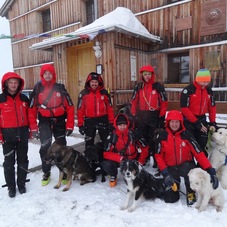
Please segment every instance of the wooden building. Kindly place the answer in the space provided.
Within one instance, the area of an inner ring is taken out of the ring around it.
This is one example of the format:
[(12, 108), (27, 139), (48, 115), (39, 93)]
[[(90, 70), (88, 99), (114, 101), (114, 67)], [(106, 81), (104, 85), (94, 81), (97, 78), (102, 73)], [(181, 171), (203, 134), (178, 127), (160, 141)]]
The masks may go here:
[[(26, 89), (31, 89), (39, 79), (40, 66), (46, 63), (53, 63), (56, 69), (58, 82), (64, 82), (76, 105), (78, 93), (83, 87), (87, 76), (92, 70), (102, 73), (106, 88), (110, 91), (116, 109), (125, 103), (130, 101), (132, 90), (136, 83), (140, 80), (138, 72), (140, 67), (146, 64), (151, 64), (155, 69), (156, 79), (163, 82), (167, 90), (170, 103), (169, 108), (179, 108), (179, 89), (192, 82), (198, 69), (207, 67), (212, 73), (212, 82), (215, 92), (219, 113), (227, 113), (227, 70), (226, 66), (227, 52), (227, 2), (222, 0), (136, 0), (117, 0), (113, 1), (105, 0), (6, 0), (0, 11), (0, 16), (5, 17), (9, 20), (11, 33), (14, 37), (12, 41), (13, 62), (14, 70), (26, 80)], [(106, 25), (112, 12), (124, 10), (130, 17), (120, 16)]]

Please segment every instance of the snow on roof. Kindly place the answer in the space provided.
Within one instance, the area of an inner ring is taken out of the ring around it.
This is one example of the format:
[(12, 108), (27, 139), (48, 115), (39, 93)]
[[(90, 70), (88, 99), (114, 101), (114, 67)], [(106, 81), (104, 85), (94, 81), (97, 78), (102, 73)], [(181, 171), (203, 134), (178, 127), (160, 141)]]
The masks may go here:
[(50, 47), (54, 45), (85, 37), (92, 39), (99, 34), (110, 31), (115, 31), (123, 33), (129, 34), (138, 38), (148, 40), (154, 42), (161, 42), (160, 37), (154, 35), (149, 32), (140, 22), (136, 17), (129, 9), (122, 7), (117, 7), (115, 10), (99, 18), (92, 23), (86, 26), (80, 28), (73, 32), (64, 35), (43, 40), (42, 42), (36, 43), (29, 48), (33, 50), (38, 49), (45, 49)]

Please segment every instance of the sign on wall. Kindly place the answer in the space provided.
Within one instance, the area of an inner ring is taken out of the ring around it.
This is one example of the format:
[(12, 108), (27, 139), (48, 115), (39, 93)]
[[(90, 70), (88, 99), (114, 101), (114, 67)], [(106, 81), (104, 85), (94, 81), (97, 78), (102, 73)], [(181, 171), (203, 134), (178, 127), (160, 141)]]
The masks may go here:
[(210, 52), (205, 52), (205, 68), (207, 68), (212, 71), (216, 71), (221, 69), (221, 60), (220, 51), (208, 51)]
[(137, 79), (136, 64), (136, 56), (132, 56), (131, 54), (130, 59), (131, 73), (131, 81), (136, 81)]
[(225, 0), (204, 0), (201, 4), (201, 36), (205, 36), (210, 35), (222, 33), (226, 32), (226, 10), (227, 4)]

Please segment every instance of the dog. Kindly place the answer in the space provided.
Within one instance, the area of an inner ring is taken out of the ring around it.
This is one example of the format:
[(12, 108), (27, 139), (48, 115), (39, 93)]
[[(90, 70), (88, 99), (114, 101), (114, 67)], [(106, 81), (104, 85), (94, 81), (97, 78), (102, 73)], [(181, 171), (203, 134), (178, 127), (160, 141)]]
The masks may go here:
[(133, 160), (125, 160), (121, 162), (120, 167), (120, 172), (122, 173), (127, 189), (127, 195), (125, 203), (120, 207), (121, 211), (126, 209), (130, 212), (133, 212), (144, 199), (149, 199), (162, 198), (165, 189), (164, 186), (164, 182), (163, 178), (156, 178), (151, 174), (142, 168), (137, 161)]
[(89, 163), (90, 164), (93, 171), (96, 175), (100, 175), (98, 174), (101, 173), (101, 182), (105, 182), (105, 173), (103, 169), (101, 164), (104, 159), (103, 157), (104, 147), (103, 143), (101, 142), (99, 142), (95, 144), (94, 145), (89, 147), (90, 148), (85, 149), (84, 154)]
[(209, 157), (209, 159), (212, 165), (212, 167), (216, 169), (218, 178), (219, 178), (221, 185), (223, 189), (227, 189), (227, 128), (219, 128), (216, 133), (214, 131), (211, 137), (211, 145), (208, 149)]
[(191, 189), (195, 191), (197, 195), (197, 202), (195, 207), (197, 208), (199, 212), (204, 211), (205, 211), (207, 207), (209, 202), (215, 206), (218, 212), (222, 211), (224, 204), (224, 195), (221, 186), (219, 185), (217, 189), (214, 190), (210, 181), (210, 175), (205, 171), (200, 168), (195, 168), (191, 170), (190, 170), (188, 174)]
[(69, 146), (64, 146), (59, 144), (55, 141), (50, 147), (47, 153), (44, 157), (44, 161), (47, 163), (51, 163), (53, 160), (59, 170), (59, 177), (57, 185), (54, 186), (55, 189), (59, 189), (61, 185), (61, 182), (63, 178), (63, 174), (67, 174), (68, 178), (68, 182), (63, 190), (63, 191), (67, 191), (69, 190), (72, 183), (72, 179), (74, 175), (74, 179), (79, 179), (80, 183), (80, 185), (83, 185), (90, 182), (94, 182), (96, 179), (96, 177), (91, 168), (85, 157), (78, 151)]

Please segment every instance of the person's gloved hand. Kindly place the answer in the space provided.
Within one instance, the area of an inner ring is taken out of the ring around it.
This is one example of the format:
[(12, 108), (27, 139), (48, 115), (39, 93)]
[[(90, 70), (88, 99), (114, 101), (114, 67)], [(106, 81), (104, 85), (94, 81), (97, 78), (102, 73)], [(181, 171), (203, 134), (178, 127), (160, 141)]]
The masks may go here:
[(165, 116), (160, 116), (158, 122), (158, 127), (160, 128), (164, 128), (165, 124)]
[(109, 123), (109, 131), (110, 133), (114, 131), (115, 128), (114, 127), (112, 123)]
[(216, 122), (210, 122), (209, 125), (209, 129), (212, 133), (213, 132), (217, 131), (217, 127)]
[(207, 171), (210, 175), (211, 179), (210, 183), (211, 181), (213, 188), (214, 189), (218, 188), (219, 184), (219, 181), (216, 175), (216, 172), (214, 168), (208, 168)]
[(82, 135), (86, 134), (85, 133), (85, 126), (80, 126), (79, 129), (79, 133)]
[(171, 189), (175, 192), (178, 190), (177, 185), (174, 180), (169, 174), (167, 168), (165, 169), (160, 173), (163, 175), (164, 179), (164, 183), (166, 187), (166, 191), (170, 190)]
[(71, 135), (73, 131), (74, 130), (68, 129), (66, 131), (66, 135), (67, 137)]
[(31, 139), (35, 139), (34, 138), (38, 140), (39, 138), (40, 140), (40, 136), (38, 131), (31, 131)]

